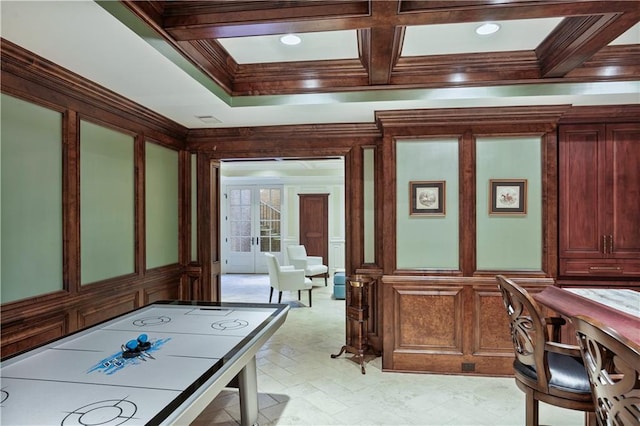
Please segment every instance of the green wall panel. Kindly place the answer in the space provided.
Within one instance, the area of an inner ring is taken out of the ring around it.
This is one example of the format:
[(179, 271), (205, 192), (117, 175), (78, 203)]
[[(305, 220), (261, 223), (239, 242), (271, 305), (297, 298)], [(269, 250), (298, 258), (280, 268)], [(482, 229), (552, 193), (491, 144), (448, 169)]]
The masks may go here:
[[(397, 269), (451, 269), (455, 270), (459, 269), (458, 192), (459, 183), (458, 172), (458, 139), (436, 139), (426, 140), (397, 141), (396, 147), (397, 241)], [(409, 181), (446, 181), (445, 208), (446, 216), (410, 216), (409, 189)]]
[[(477, 213), (477, 270), (541, 270), (542, 250), (541, 164), (541, 141), (539, 137), (496, 137), (494, 138), (478, 138), (476, 143)], [(527, 179), (527, 215), (489, 215), (489, 179)]]
[(52, 292), (63, 289), (62, 182), (62, 114), (6, 95), (0, 95), (1, 105), (1, 132), (0, 136), (1, 168), (1, 303), (9, 302)]
[(178, 263), (179, 232), (178, 205), (179, 201), (178, 186), (178, 152), (152, 143), (147, 142), (145, 150), (145, 178), (146, 246), (146, 269)]
[(134, 138), (130, 135), (125, 134), (82, 120), (80, 128), (81, 210), (81, 283), (86, 284), (135, 272), (135, 241), (134, 218), (135, 214), (134, 169)]

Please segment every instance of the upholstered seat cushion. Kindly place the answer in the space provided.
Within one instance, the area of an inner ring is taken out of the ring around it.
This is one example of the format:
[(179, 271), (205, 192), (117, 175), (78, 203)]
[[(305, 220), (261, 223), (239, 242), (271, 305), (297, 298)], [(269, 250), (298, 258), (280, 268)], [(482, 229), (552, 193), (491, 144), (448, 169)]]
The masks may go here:
[[(567, 355), (550, 352), (548, 354), (548, 362), (551, 375), (549, 386), (564, 391), (574, 392), (587, 394), (591, 394), (589, 379), (581, 359)], [(526, 365), (515, 359), (514, 366), (516, 371), (534, 380), (537, 380), (537, 375), (535, 369), (531, 366)]]

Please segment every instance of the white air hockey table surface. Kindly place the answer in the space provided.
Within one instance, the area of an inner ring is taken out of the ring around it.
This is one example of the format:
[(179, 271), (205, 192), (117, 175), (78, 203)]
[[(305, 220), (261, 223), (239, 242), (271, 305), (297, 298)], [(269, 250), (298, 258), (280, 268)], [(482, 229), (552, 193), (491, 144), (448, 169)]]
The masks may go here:
[[(239, 380), (243, 424), (257, 423), (257, 396), (255, 354), (285, 321), (289, 309), (288, 305), (162, 301), (141, 308), (28, 351), (3, 359), (0, 365), (0, 423), (4, 425), (122, 425), (188, 423), (237, 375)], [(146, 333), (150, 346), (133, 358), (124, 358), (122, 345)]]

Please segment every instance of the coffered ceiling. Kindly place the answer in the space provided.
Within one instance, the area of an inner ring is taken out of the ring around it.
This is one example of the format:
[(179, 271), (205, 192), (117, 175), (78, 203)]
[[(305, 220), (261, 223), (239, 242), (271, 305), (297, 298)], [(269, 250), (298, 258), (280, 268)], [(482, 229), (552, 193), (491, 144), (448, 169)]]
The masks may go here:
[[(232, 95), (265, 95), (397, 87), (451, 87), (523, 83), (556, 79), (581, 79), (576, 75), (579, 68), (593, 80), (624, 78), (625, 66), (634, 65), (620, 58), (627, 50), (607, 46), (634, 25), (640, 17), (639, 3), (630, 1), (463, 1), (354, 0), (348, 1), (148, 1), (124, 2), (130, 9), (157, 28), (160, 33)], [(308, 34), (309, 42), (290, 49), (292, 53), (268, 49), (278, 43), (276, 36), (289, 33), (300, 34), (303, 41)], [(615, 55), (620, 70), (614, 76), (601, 73), (601, 67), (584, 63), (603, 50), (609, 63)], [(484, 22), (496, 22), (504, 28), (493, 36), (477, 36), (473, 29)]]
[[(229, 1), (196, 1), (2, 2), (2, 33), (3, 37), (191, 128), (334, 122), (372, 122), (374, 110), (396, 109), (550, 104), (568, 103), (590, 105), (613, 103), (640, 103), (640, 1), (593, 1), (463, 0), (443, 1), (383, 0)], [(477, 35), (474, 30), (485, 22), (498, 23), (501, 30), (491, 35)], [(302, 42), (294, 47), (280, 43), (281, 35), (296, 34)]]

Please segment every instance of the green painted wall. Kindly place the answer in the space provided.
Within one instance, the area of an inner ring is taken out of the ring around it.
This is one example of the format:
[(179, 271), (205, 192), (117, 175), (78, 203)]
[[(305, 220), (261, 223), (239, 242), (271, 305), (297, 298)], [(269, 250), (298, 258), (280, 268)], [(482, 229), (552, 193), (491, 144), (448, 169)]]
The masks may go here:
[[(458, 225), (459, 220), (458, 207), (458, 139), (434, 139), (425, 140), (397, 141), (396, 154), (397, 232), (397, 267), (403, 269), (451, 269), (455, 270), (459, 268)], [(409, 216), (409, 181), (442, 181), (446, 181), (445, 216)]]
[[(539, 137), (496, 137), (494, 138), (478, 138), (476, 144), (477, 166), (476, 170), (477, 186), (477, 270), (541, 270), (542, 252), (541, 164), (541, 141)], [(489, 179), (527, 179), (527, 215), (489, 216)]]
[(178, 152), (152, 143), (147, 142), (145, 146), (145, 172), (146, 176), (145, 201), (146, 245), (146, 269), (177, 263), (178, 259), (179, 235), (178, 202)]
[(134, 138), (130, 135), (124, 134), (83, 120), (80, 127), (81, 221), (81, 283), (86, 284), (135, 272), (134, 193)]
[(1, 271), (0, 291), (2, 303), (18, 300), (63, 289), (62, 214), (62, 114), (6, 95), (0, 95), (1, 117), (0, 149), (1, 153)]

